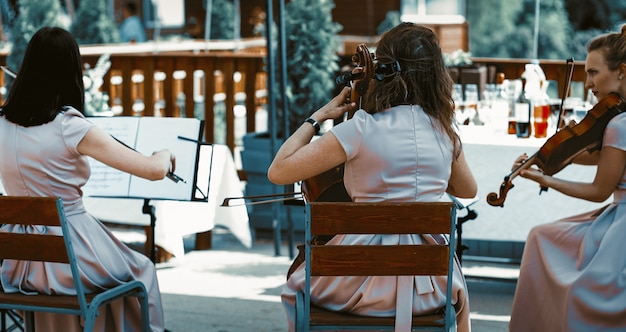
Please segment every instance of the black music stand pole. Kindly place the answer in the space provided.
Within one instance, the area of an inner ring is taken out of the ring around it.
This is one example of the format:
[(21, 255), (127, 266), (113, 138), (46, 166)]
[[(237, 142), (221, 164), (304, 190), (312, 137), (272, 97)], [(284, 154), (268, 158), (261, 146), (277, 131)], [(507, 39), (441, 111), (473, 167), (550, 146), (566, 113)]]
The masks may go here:
[(464, 222), (475, 219), (477, 217), (477, 213), (468, 206), (463, 207), (467, 212), (466, 216), (462, 217), (457, 217), (456, 234), (457, 232), (457, 246), (456, 250), (460, 265), (462, 263), (462, 259), (463, 251), (464, 251), (470, 248), (462, 243), (462, 227)]
[(150, 235), (148, 241), (150, 241), (150, 250), (149, 257), (154, 264), (156, 261), (155, 237), (155, 232), (156, 218), (155, 207), (149, 204), (150, 199), (144, 199), (144, 203), (142, 209), (143, 214), (147, 214), (150, 215)]

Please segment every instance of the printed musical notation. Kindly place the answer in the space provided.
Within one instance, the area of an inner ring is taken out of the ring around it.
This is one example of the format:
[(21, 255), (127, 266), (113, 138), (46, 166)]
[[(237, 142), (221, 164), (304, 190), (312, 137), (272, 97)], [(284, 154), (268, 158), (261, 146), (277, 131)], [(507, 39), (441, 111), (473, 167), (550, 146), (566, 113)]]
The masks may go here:
[[(184, 181), (174, 182), (167, 178), (159, 181), (151, 181), (128, 174), (108, 166), (90, 157), (91, 175), (87, 183), (83, 188), (84, 195), (88, 196), (145, 198), (179, 200), (190, 200), (194, 198), (195, 184), (198, 163), (199, 143), (202, 133), (202, 121), (191, 118), (125, 117), (91, 117), (90, 120), (119, 141), (145, 155), (151, 155), (155, 150), (168, 149), (176, 155), (176, 172)], [(191, 137), (197, 141), (193, 142), (179, 139), (178, 136)]]

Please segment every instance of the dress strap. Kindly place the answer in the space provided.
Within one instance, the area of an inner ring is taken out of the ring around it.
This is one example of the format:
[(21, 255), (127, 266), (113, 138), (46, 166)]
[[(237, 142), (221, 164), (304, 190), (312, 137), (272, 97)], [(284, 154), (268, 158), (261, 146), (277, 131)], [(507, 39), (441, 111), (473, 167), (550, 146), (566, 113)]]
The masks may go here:
[(411, 331), (412, 319), (413, 297), (414, 289), (413, 291), (414, 277), (412, 276), (397, 276), (396, 299), (396, 307), (395, 330), (397, 332)]

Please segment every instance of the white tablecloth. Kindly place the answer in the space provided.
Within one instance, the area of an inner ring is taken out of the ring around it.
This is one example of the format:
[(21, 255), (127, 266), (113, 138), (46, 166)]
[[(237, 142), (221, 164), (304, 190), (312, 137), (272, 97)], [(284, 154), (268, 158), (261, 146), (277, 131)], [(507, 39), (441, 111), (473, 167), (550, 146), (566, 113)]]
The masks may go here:
[[(198, 184), (206, 183), (208, 175), (207, 165), (210, 158), (210, 150), (203, 149), (213, 147), (213, 162), (211, 170), (207, 202), (186, 201), (153, 200), (149, 203), (155, 207), (156, 216), (155, 237), (155, 244), (160, 246), (177, 257), (184, 257), (184, 245), (183, 240), (186, 235), (210, 231), (217, 225), (225, 227), (247, 247), (251, 247), (252, 241), (246, 205), (226, 207), (220, 206), (224, 198), (243, 196), (242, 188), (231, 152), (226, 145), (213, 145), (203, 147), (198, 174)], [(101, 220), (136, 225), (150, 225), (150, 216), (142, 213), (142, 209), (144, 201), (140, 199), (85, 197), (84, 201), (87, 211)], [(205, 195), (207, 188), (201, 188)]]
[[(511, 172), (511, 167), (515, 159), (524, 152), (531, 156), (541, 148), (547, 139), (527, 138), (525, 139), (503, 133), (494, 133), (486, 127), (476, 126), (461, 126), (461, 136), (466, 157), (478, 184), (477, 202), (471, 206), (478, 214), (477, 218), (463, 226), (464, 237), (472, 239), (502, 240), (509, 241), (525, 241), (529, 231), (534, 226), (598, 208), (613, 200), (611, 196), (607, 202), (595, 203), (566, 196), (552, 189), (539, 194), (540, 190), (538, 183), (517, 176), (512, 181), (514, 187), (509, 191), (503, 207), (495, 207), (487, 204), (486, 197), (491, 192), (498, 192), (504, 177)], [(595, 166), (570, 165), (553, 176), (575, 181), (591, 182), (595, 174)]]

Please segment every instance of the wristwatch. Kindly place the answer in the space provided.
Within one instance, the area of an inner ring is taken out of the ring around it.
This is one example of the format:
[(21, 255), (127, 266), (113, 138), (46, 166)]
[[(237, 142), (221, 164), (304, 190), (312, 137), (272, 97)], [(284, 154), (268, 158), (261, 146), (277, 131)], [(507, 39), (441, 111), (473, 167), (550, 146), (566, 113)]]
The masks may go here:
[(303, 122), (309, 123), (314, 127), (316, 135), (320, 130), (320, 126), (319, 123), (315, 120), (309, 117), (310, 118), (305, 119), (305, 121)]

